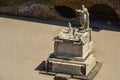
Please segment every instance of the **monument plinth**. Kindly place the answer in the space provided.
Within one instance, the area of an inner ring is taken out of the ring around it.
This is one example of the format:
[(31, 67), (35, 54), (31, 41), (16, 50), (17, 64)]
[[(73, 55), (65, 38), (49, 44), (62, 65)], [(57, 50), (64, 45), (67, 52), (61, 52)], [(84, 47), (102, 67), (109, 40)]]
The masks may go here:
[(59, 35), (60, 36), (55, 37), (54, 40), (55, 40), (54, 47), (54, 55), (59, 58), (59, 57), (63, 58), (61, 57), (65, 58), (65, 57), (69, 59), (71, 58), (72, 59), (78, 58), (79, 59), (85, 59), (89, 54), (92, 50), (93, 47), (91, 37), (90, 33), (91, 35), (91, 29), (88, 30), (83, 32), (82, 30), (82, 32), (78, 32), (78, 29), (74, 29), (74, 33), (72, 35), (71, 33), (66, 31), (67, 30), (63, 30)]
[[(97, 62), (95, 57), (92, 53), (93, 46), (93, 42), (91, 36), (91, 31), (93, 30), (88, 27), (89, 21), (87, 21), (89, 18), (85, 16), (88, 16), (88, 12), (83, 12), (88, 10), (84, 9), (82, 13), (85, 19), (82, 20), (80, 20), (82, 26), (79, 27), (81, 28), (72, 28), (72, 27), (69, 21), (69, 28), (62, 30), (59, 35), (54, 38), (54, 52), (50, 56), (45, 63), (44, 71), (48, 74), (54, 74), (55, 76), (55, 80), (60, 80), (64, 78), (66, 80), (68, 80), (70, 78), (76, 78), (90, 80), (93, 78), (100, 68), (101, 65)], [(84, 6), (82, 7), (84, 8)], [(80, 11), (79, 9), (78, 11)], [(84, 20), (84, 22), (82, 21)]]
[(92, 42), (90, 32), (91, 34), (91, 29), (90, 29), (86, 31), (79, 31), (78, 33), (78, 29), (75, 29), (73, 35), (71, 34), (69, 30), (67, 31), (68, 30), (63, 30), (58, 36), (54, 38), (55, 42), (54, 43), (54, 53), (52, 55), (53, 57), (48, 58), (47, 63), (48, 63), (46, 67), (50, 65), (51, 63), (51, 68), (48, 68), (48, 71), (58, 73), (68, 74), (75, 75), (82, 75), (87, 76), (91, 70), (96, 64), (96, 60), (94, 56), (95, 55), (90, 54), (90, 53), (92, 50)]

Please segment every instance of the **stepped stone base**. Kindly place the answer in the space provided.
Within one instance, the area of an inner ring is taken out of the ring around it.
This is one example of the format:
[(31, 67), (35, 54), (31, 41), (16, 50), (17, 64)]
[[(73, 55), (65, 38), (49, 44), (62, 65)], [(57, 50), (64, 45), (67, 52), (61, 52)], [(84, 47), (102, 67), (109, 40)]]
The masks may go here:
[(81, 62), (80, 61), (66, 60), (61, 59), (49, 58), (46, 63), (48, 65), (45, 66), (47, 70), (48, 71), (58, 73), (68, 74), (75, 75), (80, 75), (87, 76), (94, 67), (96, 64), (96, 60), (94, 56), (92, 55), (90, 55), (85, 61)]
[[(42, 68), (39, 73), (42, 74), (53, 75), (54, 77), (55, 75), (54, 80), (62, 80), (60, 79), (64, 80), (68, 80), (72, 78), (76, 79), (89, 80), (93, 80), (93, 79), (101, 68), (102, 67), (102, 63), (100, 62), (96, 62), (96, 65), (94, 67), (87, 76), (79, 75), (72, 75), (68, 74), (58, 73), (52, 72), (45, 70), (45, 67)], [(44, 64), (45, 66), (45, 63)]]
[[(54, 53), (50, 55), (46, 62), (45, 60), (45, 64), (43, 72), (46, 72), (48, 74), (54, 74), (55, 76), (54, 80), (67, 80), (72, 77), (75, 78), (83, 79), (88, 80), (91, 78), (93, 78), (97, 72), (100, 68), (100, 66), (98, 70), (96, 67), (98, 64), (94, 55), (89, 52), (91, 52), (93, 47), (93, 43), (91, 39), (91, 29), (81, 30), (69, 27), (71, 28), (64, 30), (62, 30), (62, 31), (58, 36), (54, 38), (55, 42), (54, 43)], [(90, 77), (87, 76), (91, 75), (90, 76)], [(94, 71), (95, 70), (97, 71)]]

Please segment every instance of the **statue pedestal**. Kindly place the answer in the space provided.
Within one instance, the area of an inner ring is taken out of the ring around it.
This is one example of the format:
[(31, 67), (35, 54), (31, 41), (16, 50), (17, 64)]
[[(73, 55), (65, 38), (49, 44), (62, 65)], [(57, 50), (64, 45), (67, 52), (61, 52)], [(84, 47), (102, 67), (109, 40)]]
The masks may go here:
[[(50, 55), (50, 56), (45, 63), (45, 69), (44, 69), (47, 73), (48, 74), (54, 74), (56, 76), (55, 79), (56, 80), (62, 76), (64, 76), (61, 79), (65, 76), (62, 75), (66, 75), (74, 78), (76, 76), (80, 78), (84, 78), (83, 77), (87, 79), (88, 77), (88, 76), (95, 67), (97, 64), (97, 62), (95, 56), (92, 54), (91, 53), (93, 47), (93, 43), (91, 39), (91, 31), (92, 31), (91, 29), (87, 30), (82, 30), (78, 32), (78, 29), (73, 29), (70, 33), (70, 31), (63, 30), (58, 36), (54, 38), (54, 53)], [(93, 73), (92, 74), (93, 76)]]
[(67, 60), (54, 58), (48, 58), (47, 63), (47, 68), (48, 66), (47, 70), (51, 72), (60, 73), (72, 75), (74, 75), (87, 76), (90, 72), (95, 66), (96, 64), (96, 60), (94, 56), (92, 55), (88, 56), (88, 58), (86, 60), (82, 61)]
[(89, 33), (90, 32), (84, 31), (86, 32), (75, 32), (73, 36), (72, 36), (74, 38), (70, 38), (72, 37), (70, 36), (67, 36), (72, 34), (67, 33), (66, 34), (63, 30), (60, 35), (55, 38), (54, 49), (54, 53), (53, 55), (57, 58), (61, 58), (66, 59), (64, 58), (69, 59), (83, 59), (83, 60), (89, 55), (92, 50), (93, 46), (93, 43), (90, 37), (91, 37)]

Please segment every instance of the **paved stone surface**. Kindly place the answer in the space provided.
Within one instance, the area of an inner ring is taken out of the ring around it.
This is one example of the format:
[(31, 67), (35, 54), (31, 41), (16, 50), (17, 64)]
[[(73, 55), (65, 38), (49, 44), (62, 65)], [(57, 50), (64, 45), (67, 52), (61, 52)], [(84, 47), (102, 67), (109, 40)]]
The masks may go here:
[[(63, 26), (50, 24), (41, 23), (41, 20), (39, 23), (22, 20), (0, 17), (0, 80), (53, 80), (53, 76), (51, 76), (39, 74), (39, 71), (35, 70), (40, 64), (43, 60), (46, 60), (49, 55), (49, 54), (53, 52), (53, 37), (59, 33), (64, 27)], [(120, 32), (119, 30), (115, 30), (111, 28), (108, 30), (107, 30), (103, 28), (99, 31), (93, 31), (92, 38), (93, 36), (94, 46), (94, 52), (96, 56), (99, 61), (103, 62), (103, 65), (99, 73), (95, 78), (95, 80), (120, 80), (120, 75), (119, 77), (120, 71), (120, 62), (119, 64), (120, 58)]]

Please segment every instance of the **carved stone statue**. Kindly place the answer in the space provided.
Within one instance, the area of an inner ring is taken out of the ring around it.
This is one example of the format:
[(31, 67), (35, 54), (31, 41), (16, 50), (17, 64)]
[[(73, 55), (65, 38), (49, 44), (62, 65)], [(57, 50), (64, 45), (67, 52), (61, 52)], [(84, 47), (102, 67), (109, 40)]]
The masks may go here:
[(81, 24), (80, 30), (81, 28), (84, 29), (89, 29), (89, 23), (90, 25), (89, 17), (89, 13), (87, 9), (84, 5), (82, 5), (82, 9), (76, 9), (76, 11), (80, 13), (80, 26)]

